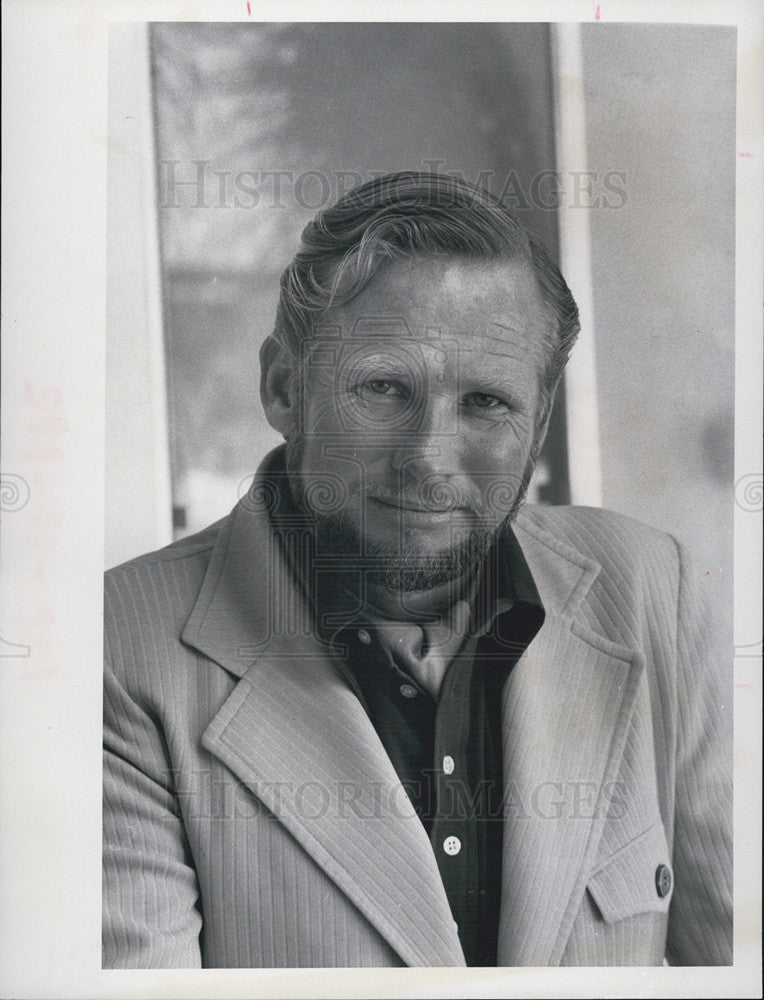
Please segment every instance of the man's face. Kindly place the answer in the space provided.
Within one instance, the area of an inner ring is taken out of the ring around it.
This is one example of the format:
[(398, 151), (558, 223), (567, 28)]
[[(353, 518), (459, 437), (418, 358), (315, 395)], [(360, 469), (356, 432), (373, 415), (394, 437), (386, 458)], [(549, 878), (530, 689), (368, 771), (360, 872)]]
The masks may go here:
[(514, 511), (527, 478), (553, 319), (537, 289), (530, 267), (522, 261), (491, 263), (421, 258), (384, 267), (356, 299), (328, 311), (302, 365), (300, 426), (304, 430), (288, 443), (288, 462), (298, 500), (318, 517), (319, 528), (336, 554), (371, 557), (390, 587), (393, 580), (400, 589), (425, 589), (461, 574), (482, 554), (498, 528)]

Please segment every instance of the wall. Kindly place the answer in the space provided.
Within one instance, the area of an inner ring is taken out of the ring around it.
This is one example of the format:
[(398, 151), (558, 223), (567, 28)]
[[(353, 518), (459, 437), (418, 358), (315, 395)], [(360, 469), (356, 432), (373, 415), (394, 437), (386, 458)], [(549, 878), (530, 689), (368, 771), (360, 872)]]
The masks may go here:
[(148, 31), (144, 23), (112, 25), (109, 37), (107, 204), (107, 248), (105, 444), (106, 456), (105, 497), (105, 561), (107, 568), (172, 541), (168, 427), (155, 176), (152, 92), (150, 85)]
[(724, 618), (731, 621), (731, 597), (734, 364), (735, 132), (736, 30), (711, 26), (591, 24), (582, 27), (589, 171), (624, 171), (627, 201), (620, 209), (591, 209), (592, 267), (603, 494), (603, 504), (671, 532), (694, 548)]

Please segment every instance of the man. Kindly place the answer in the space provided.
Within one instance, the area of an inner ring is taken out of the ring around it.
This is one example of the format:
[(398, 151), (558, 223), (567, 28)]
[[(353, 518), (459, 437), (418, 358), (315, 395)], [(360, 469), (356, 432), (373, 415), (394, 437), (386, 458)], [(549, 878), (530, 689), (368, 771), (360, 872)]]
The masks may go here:
[(522, 508), (523, 497), (545, 434), (554, 393), (579, 326), (575, 302), (549, 256), (490, 194), (438, 175), (399, 174), (362, 186), (314, 220), (283, 279), (275, 331), (261, 349), (261, 395), (267, 418), (287, 443), (266, 458), (247, 497), (219, 524), (107, 574), (104, 964), (112, 967), (261, 966), (723, 964), (731, 962), (730, 754), (724, 669), (696, 577), (674, 539), (610, 512), (580, 508)]

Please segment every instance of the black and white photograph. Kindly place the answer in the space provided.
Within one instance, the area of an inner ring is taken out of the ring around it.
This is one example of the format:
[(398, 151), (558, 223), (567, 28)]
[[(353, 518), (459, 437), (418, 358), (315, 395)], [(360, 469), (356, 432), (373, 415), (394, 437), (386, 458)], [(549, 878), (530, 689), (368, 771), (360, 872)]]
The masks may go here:
[[(607, 3), (547, 16), (521, 4), (444, 19), (395, 8), (311, 19), (246, 3), (221, 15), (122, 4), (68, 19), (66, 43), (97, 47), (102, 131), (83, 131), (99, 150), (92, 308), (74, 294), (54, 301), (67, 336), (38, 331), (35, 361), (4, 381), (4, 409), (19, 408), (2, 469), (4, 551), (28, 597), (12, 596), (1, 634), (18, 745), (27, 716), (42, 737), (27, 781), (9, 781), (4, 816), (57, 845), (45, 863), (26, 845), (34, 904), (23, 903), (25, 875), (2, 854), (13, 996), (519, 996), (756, 995), (760, 978), (760, 623), (761, 456), (751, 431), (760, 421), (761, 165), (761, 110), (749, 90), (762, 71), (746, 46), (753, 8), (733, 16), (627, 17)], [(73, 196), (63, 202), (51, 244), (87, 274)], [(36, 298), (11, 297), (3, 347), (55, 300), (39, 274)], [(31, 970), (35, 946), (23, 929), (42, 913), (45, 960)], [(102, 316), (77, 349), (77, 314)], [(28, 791), (58, 786), (47, 810)], [(81, 916), (57, 936), (66, 906)], [(76, 775), (69, 798), (53, 775)]]

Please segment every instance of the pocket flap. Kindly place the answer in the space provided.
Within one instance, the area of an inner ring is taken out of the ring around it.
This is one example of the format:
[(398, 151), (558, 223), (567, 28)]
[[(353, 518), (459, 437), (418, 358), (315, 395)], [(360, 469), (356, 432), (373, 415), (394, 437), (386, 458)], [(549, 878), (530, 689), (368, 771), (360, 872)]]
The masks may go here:
[(587, 888), (606, 922), (615, 922), (637, 913), (650, 911), (663, 912), (668, 910), (673, 890), (673, 871), (663, 826), (659, 823), (649, 829), (626, 845), (616, 854), (607, 859), (590, 877)]

